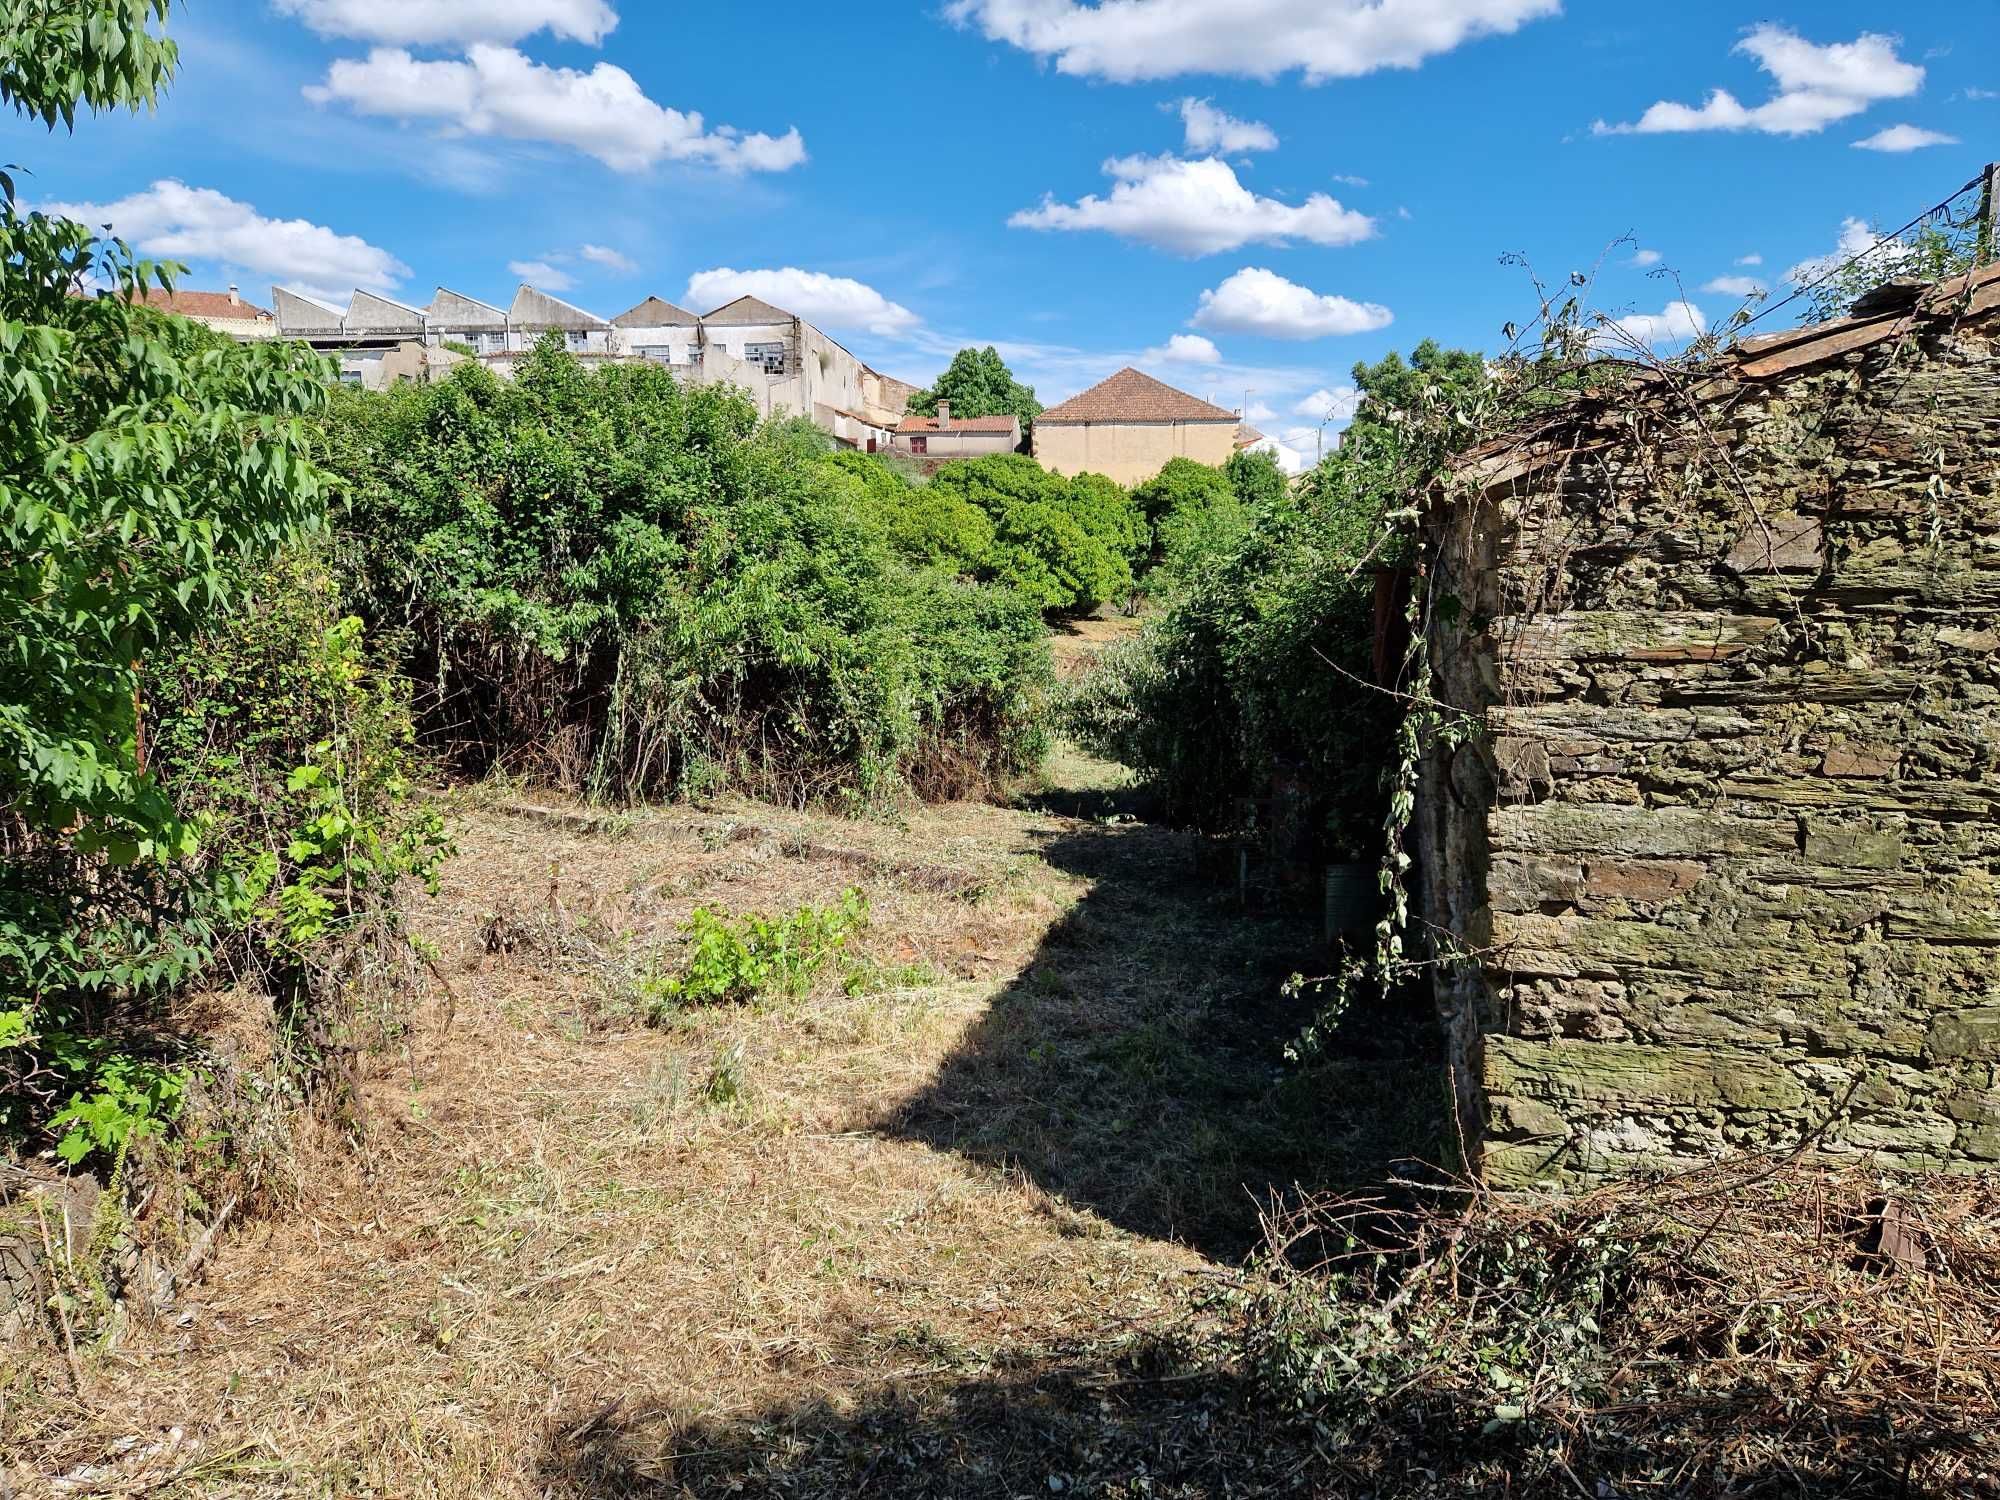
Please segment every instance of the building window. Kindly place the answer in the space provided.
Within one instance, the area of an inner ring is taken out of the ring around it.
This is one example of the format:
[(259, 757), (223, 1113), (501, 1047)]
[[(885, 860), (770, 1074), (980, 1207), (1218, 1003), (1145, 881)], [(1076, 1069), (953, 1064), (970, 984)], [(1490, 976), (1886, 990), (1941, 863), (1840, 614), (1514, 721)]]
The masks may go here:
[(922, 434), (914, 434), (910, 440), (912, 454), (927, 455), (927, 436)]
[(785, 373), (786, 363), (786, 346), (781, 342), (766, 343), (750, 343), (745, 345), (744, 358), (747, 363), (760, 367), (768, 374), (781, 375)]
[(566, 336), (568, 349), (573, 352), (584, 352), (588, 347), (588, 333), (579, 331), (569, 331)]

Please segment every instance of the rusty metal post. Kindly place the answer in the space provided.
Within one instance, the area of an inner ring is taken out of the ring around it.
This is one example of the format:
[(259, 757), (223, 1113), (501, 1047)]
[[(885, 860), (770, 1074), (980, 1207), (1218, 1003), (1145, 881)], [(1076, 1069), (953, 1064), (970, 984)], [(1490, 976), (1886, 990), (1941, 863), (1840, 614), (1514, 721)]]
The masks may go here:
[(1984, 170), (1979, 216), (1975, 265), (1981, 267), (1994, 261), (1996, 238), (1996, 199), (2000, 199), (2000, 163), (1990, 163)]

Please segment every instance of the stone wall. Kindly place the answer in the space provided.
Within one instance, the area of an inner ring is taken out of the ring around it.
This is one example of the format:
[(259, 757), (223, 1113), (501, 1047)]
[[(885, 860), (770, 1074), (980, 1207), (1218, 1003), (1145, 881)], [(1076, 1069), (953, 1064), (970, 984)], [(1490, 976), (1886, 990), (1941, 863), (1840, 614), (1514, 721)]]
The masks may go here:
[(1987, 307), (1837, 326), (1788, 356), (1737, 355), (1690, 379), (1652, 377), (1523, 443), (1477, 455), (1432, 520), (1429, 646), (1438, 697), (1474, 716), (1482, 732), (1427, 764), (1417, 828), (1426, 916), (1472, 956), (1440, 971), (1438, 994), (1457, 1074), (1462, 1124), (1488, 1181), (1507, 1187), (1673, 1168), (1737, 1151), (1795, 1147), (1902, 1168), (1978, 1169), (2000, 1161), (2000, 351)]

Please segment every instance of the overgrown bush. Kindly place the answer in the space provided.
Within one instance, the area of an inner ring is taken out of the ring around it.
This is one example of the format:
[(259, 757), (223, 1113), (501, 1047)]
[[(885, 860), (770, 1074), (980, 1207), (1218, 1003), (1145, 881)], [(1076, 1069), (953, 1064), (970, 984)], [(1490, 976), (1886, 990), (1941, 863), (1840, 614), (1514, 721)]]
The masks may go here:
[[(307, 422), (325, 402), (327, 363), (294, 344), (239, 344), (136, 306), (135, 296), (179, 270), (150, 264), (81, 225), (24, 211), (0, 173), (0, 510), (0, 633), (8, 658), (0, 684), (0, 1138), (13, 1148), (51, 1148), (69, 1163), (116, 1157), (135, 1136), (162, 1132), (180, 1106), (202, 1062), (176, 1011), (181, 994), (228, 960), (258, 957), (260, 972), (332, 973), (352, 963), (351, 933), (380, 913), (396, 876), (435, 850), (434, 824), (381, 818), (402, 775), (393, 696), (366, 671), (354, 627), (330, 609), (331, 590), (271, 564), (322, 526), (327, 477), (309, 458)], [(176, 65), (175, 44), (147, 29), (170, 14), (165, 0), (12, 7), (0, 46), (0, 101), (49, 124), (73, 124), (76, 107), (150, 106)], [(310, 983), (295, 979), (280, 1002), (296, 1031), (308, 1031)]]
[(1373, 686), (1375, 579), (1366, 562), (1380, 534), (1380, 502), (1336, 472), (1324, 471), (1313, 482), (1286, 490), (1253, 512), (1238, 513), (1233, 493), (1205, 492), (1165, 516), (1186, 523), (1162, 568), (1173, 578), (1163, 614), (1149, 623), (1139, 641), (1110, 652), (1065, 695), (1063, 722), (1080, 741), (1135, 768), (1162, 797), (1172, 817), (1212, 831), (1234, 825), (1237, 801), (1269, 785), (1274, 769), (1290, 768), (1312, 788), (1328, 856), (1355, 859), (1373, 851), (1381, 824), (1381, 769), (1394, 703)]
[(1132, 588), (1132, 564), (1145, 553), (1148, 528), (1128, 492), (1102, 475), (1088, 474), (1068, 478), (1053, 474), (1025, 455), (1009, 454), (954, 461), (940, 466), (929, 487), (929, 494), (954, 497), (985, 514), (995, 527), (994, 543), (975, 574), (1006, 584), (1052, 614), (1085, 614)]
[(759, 424), (753, 404), (731, 388), (682, 386), (663, 368), (633, 364), (587, 372), (552, 339), (531, 354), (511, 386), (472, 366), (435, 385), (343, 394), (323, 434), (326, 463), (347, 478), (347, 525), (358, 560), (362, 612), (406, 632), (426, 731), (463, 771), (505, 766), (598, 796), (700, 795), (729, 787), (793, 803), (875, 797), (906, 787), (931, 795), (967, 792), (1011, 776), (1039, 756), (1039, 706), (1050, 669), (1036, 611), (1010, 593), (959, 580), (962, 514), (908, 530), (895, 550), (896, 507), (880, 493), (901, 478), (834, 458), (809, 423)]
[[(1376, 678), (1379, 574), (1393, 582), (1407, 546), (1397, 522), (1448, 450), (1448, 442), (1404, 417), (1486, 380), (1479, 357), (1424, 343), (1406, 364), (1398, 355), (1354, 371), (1364, 399), (1342, 444), (1312, 471), (1289, 484), (1268, 455), (1240, 454), (1220, 471), (1177, 459), (1134, 493), (1154, 527), (1156, 561), (1148, 580), (1165, 607), (1136, 644), (1108, 654), (1063, 696), (1061, 720), (1076, 739), (1139, 770), (1177, 819), (1208, 830), (1232, 830), (1242, 821), (1238, 806), (1282, 781), (1302, 790), (1319, 854), (1331, 860), (1363, 860), (1380, 853), (1398, 701)], [(1394, 611), (1381, 625), (1394, 640)]]

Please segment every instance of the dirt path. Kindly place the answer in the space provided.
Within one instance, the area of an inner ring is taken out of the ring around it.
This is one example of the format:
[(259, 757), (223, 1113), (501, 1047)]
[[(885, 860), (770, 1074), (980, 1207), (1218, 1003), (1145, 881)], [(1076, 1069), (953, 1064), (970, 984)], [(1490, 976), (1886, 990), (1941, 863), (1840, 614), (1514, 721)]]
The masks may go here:
[[(235, 1232), (167, 1327), (139, 1327), (90, 1366), (80, 1400), (41, 1387), (17, 1396), (5, 1426), (41, 1476), (102, 1470), (73, 1493), (528, 1496), (721, 1494), (1251, 1493), (1273, 1457), (1221, 1437), (1211, 1385), (1147, 1384), (1156, 1339), (1184, 1324), (1190, 1298), (1253, 1239), (1259, 1193), (1330, 1177), (1381, 1146), (1364, 1120), (1410, 1087), (1359, 1061), (1341, 1089), (1282, 1074), (1278, 1045), (1300, 1020), (1276, 996), (1284, 973), (1311, 955), (1304, 917), (1246, 914), (1194, 875), (1191, 845), (1147, 824), (969, 804), (918, 810), (905, 823), (851, 822), (745, 806), (608, 819), (524, 817), (490, 794), (472, 801), (442, 896), (418, 915), (456, 994), (368, 1069), (363, 1143), (319, 1152), (302, 1203)], [(764, 912), (835, 900), (850, 883), (866, 890), (872, 913), (851, 977), (795, 1002), (694, 1012), (650, 1028), (634, 1012), (634, 978), (676, 953), (675, 932), (695, 904)], [(1117, 770), (1069, 755), (1048, 806), (1102, 806), (1119, 795)]]

